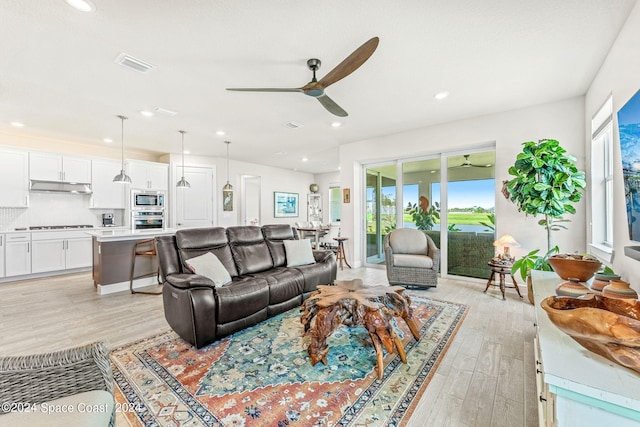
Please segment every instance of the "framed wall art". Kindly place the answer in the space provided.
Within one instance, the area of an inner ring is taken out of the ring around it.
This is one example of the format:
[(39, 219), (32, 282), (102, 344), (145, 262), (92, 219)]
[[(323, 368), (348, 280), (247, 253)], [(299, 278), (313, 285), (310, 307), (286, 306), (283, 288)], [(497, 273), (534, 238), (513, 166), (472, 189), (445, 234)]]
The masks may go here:
[(278, 192), (274, 192), (274, 218), (295, 217), (299, 216), (299, 193)]

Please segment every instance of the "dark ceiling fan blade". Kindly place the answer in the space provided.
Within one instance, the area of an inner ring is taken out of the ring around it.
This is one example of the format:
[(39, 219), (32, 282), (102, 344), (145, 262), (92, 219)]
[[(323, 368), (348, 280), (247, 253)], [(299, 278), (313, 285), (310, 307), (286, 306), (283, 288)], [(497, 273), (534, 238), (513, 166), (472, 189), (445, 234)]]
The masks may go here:
[(304, 91), (300, 88), (226, 88), (226, 90), (231, 91), (238, 91), (259, 92), (302, 92)]
[(325, 88), (349, 75), (361, 66), (373, 54), (377, 47), (379, 42), (379, 37), (373, 37), (358, 48), (328, 73), (318, 82), (319, 86)]
[(330, 98), (326, 95), (323, 95), (316, 98), (328, 111), (335, 115), (341, 117), (345, 117), (349, 114), (345, 111)]

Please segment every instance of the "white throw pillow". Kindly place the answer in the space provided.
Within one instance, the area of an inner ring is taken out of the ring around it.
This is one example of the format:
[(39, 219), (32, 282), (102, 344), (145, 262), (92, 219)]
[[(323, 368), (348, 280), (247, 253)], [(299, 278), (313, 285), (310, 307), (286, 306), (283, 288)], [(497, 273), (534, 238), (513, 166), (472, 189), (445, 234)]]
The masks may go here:
[(301, 239), (299, 240), (283, 240), (287, 262), (287, 267), (306, 265), (315, 263), (315, 259), (312, 251), (310, 239)]
[(231, 276), (219, 259), (211, 252), (204, 253), (205, 254), (186, 260), (186, 264), (194, 273), (211, 279), (216, 287), (224, 285), (232, 281)]

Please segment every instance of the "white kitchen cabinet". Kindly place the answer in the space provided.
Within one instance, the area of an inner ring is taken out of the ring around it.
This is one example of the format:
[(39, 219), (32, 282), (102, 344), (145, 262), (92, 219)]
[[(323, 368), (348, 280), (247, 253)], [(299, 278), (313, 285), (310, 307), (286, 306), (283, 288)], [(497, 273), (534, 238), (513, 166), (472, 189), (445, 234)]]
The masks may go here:
[(70, 156), (63, 156), (55, 153), (37, 152), (30, 152), (29, 157), (29, 173), (30, 179), (46, 181), (62, 182), (91, 183), (91, 160), (89, 159)]
[(36, 273), (63, 270), (65, 269), (65, 241), (61, 239), (57, 239), (55, 240), (34, 240), (32, 243), (32, 273)]
[(31, 237), (32, 245), (32, 273), (40, 273), (88, 267), (92, 266), (92, 250), (91, 237), (87, 235), (84, 231), (45, 231), (41, 232), (33, 232)]
[(0, 207), (29, 207), (29, 198), (28, 151), (2, 149), (0, 152), (0, 180), (3, 184), (0, 193)]
[(92, 266), (92, 241), (91, 237), (84, 237), (82, 238), (66, 239), (65, 262), (66, 269), (70, 269), (83, 268)]
[(30, 233), (9, 233), (5, 235), (6, 240), (5, 249), (5, 276), (8, 277), (29, 274), (31, 273), (31, 240)]
[(131, 188), (155, 190), (168, 191), (168, 164), (142, 161), (130, 160), (127, 163), (127, 173), (130, 177), (132, 181)]
[(5, 247), (6, 237), (4, 234), (0, 234), (0, 278), (5, 277)]
[(90, 207), (104, 209), (125, 209), (129, 186), (113, 182), (113, 178), (120, 172), (122, 165), (120, 161), (104, 160), (92, 160), (91, 174), (92, 194)]

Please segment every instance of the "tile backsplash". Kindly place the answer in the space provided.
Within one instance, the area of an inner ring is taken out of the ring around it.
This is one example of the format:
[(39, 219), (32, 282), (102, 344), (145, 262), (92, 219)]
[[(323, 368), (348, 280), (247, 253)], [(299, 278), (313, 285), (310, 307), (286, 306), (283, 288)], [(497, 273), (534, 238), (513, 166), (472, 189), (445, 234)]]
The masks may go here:
[(40, 193), (32, 192), (30, 196), (30, 208), (0, 208), (0, 231), (12, 231), (17, 228), (46, 225), (92, 225), (96, 227), (102, 226), (102, 213), (113, 213), (116, 225), (123, 225), (124, 217), (124, 210), (102, 209), (89, 209), (91, 199), (91, 195), (84, 195), (48, 193)]

